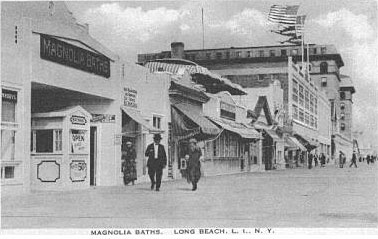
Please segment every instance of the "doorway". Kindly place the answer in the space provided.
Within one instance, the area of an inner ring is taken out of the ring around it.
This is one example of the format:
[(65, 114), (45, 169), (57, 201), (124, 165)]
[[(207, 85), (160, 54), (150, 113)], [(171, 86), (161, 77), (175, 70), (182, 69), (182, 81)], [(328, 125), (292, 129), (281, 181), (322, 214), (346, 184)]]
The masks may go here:
[(96, 182), (97, 156), (97, 127), (90, 127), (90, 186), (96, 186)]

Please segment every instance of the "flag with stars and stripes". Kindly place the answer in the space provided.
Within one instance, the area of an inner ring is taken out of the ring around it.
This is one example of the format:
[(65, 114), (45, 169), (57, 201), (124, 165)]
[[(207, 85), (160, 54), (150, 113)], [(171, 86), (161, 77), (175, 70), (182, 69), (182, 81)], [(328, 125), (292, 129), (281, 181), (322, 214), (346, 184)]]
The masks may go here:
[(268, 17), (268, 21), (275, 23), (287, 25), (296, 25), (297, 21), (297, 14), (299, 7), (299, 5), (286, 5), (288, 6), (282, 5), (275, 5), (271, 6), (270, 11)]

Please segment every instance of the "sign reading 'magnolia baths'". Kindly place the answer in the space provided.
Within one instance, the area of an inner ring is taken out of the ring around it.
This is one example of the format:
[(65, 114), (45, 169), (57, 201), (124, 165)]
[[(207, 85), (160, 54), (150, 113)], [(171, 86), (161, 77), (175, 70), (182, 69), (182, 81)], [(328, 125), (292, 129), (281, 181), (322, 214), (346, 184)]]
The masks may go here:
[(110, 77), (110, 60), (104, 56), (73, 45), (59, 40), (55, 38), (46, 35), (40, 34), (40, 58), (51, 61), (78, 69), (108, 78)]

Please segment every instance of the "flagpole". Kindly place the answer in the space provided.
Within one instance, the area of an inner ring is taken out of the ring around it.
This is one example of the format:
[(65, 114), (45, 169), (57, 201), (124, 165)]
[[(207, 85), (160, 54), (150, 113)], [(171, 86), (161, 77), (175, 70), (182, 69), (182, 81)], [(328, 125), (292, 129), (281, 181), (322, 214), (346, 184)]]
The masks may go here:
[(302, 39), (301, 43), (302, 51), (302, 74), (304, 71), (304, 28), (302, 31)]
[(202, 38), (203, 42), (202, 40), (202, 47), (204, 51), (205, 43), (205, 39), (204, 41), (205, 36), (204, 29), (204, 13), (203, 8), (201, 9), (202, 13), (202, 36), (203, 40)]

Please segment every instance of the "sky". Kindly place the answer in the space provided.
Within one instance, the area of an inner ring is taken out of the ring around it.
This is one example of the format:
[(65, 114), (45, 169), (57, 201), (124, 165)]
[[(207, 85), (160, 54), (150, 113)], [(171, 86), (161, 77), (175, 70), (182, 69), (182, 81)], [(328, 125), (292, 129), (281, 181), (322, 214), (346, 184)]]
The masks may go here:
[(378, 83), (377, 48), (378, 44), (377, 35), (377, 2), (373, 0), (336, 0), (296, 1), (291, 0), (283, 1), (278, 0), (218, 1), (139, 1), (85, 2), (75, 1), (66, 3), (79, 23), (88, 23), (91, 35), (111, 50), (129, 62), (136, 62), (137, 54), (144, 53), (160, 52), (164, 50), (170, 50), (170, 43), (174, 41), (181, 41), (185, 43), (185, 49), (202, 49), (202, 39), (201, 8), (204, 12), (205, 48), (209, 48), (275, 45), (281, 40), (280, 36), (270, 32), (267, 17), (271, 5), (275, 4), (292, 5), (300, 5), (298, 14), (307, 16), (305, 25), (307, 42), (318, 44), (333, 44), (341, 55), (345, 64), (340, 70), (341, 74), (348, 75), (352, 78), (356, 91), (353, 102), (353, 129), (363, 131), (365, 138), (363, 144), (369, 144), (378, 145)]

